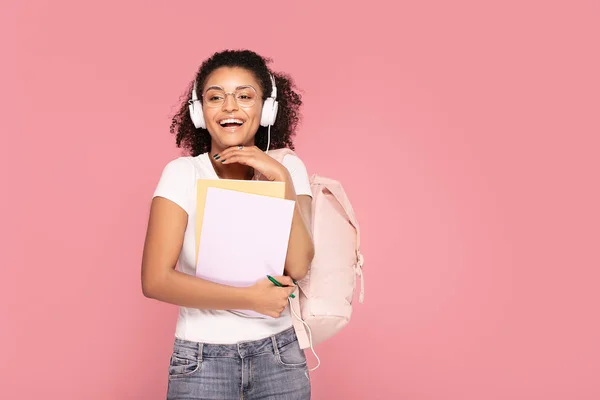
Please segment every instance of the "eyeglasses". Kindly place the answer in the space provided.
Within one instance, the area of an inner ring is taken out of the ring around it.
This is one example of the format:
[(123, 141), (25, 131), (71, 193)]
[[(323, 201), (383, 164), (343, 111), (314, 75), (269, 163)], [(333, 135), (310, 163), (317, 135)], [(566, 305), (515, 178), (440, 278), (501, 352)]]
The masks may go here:
[(255, 89), (251, 85), (237, 87), (234, 92), (226, 92), (220, 87), (210, 87), (202, 96), (204, 104), (208, 107), (221, 107), (224, 103), (227, 95), (233, 95), (237, 103), (241, 107), (251, 107), (255, 102), (258, 95)]

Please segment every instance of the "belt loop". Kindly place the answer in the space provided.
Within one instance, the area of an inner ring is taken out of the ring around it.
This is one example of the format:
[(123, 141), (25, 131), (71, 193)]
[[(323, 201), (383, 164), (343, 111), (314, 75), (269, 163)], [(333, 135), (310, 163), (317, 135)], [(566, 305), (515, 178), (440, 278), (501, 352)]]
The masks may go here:
[(198, 342), (198, 356), (197, 358), (199, 363), (201, 363), (203, 359), (203, 349), (204, 345), (201, 341), (199, 344)]
[(279, 356), (278, 344), (277, 343), (276, 336), (272, 334), (271, 339), (274, 351), (274, 354), (277, 356)]

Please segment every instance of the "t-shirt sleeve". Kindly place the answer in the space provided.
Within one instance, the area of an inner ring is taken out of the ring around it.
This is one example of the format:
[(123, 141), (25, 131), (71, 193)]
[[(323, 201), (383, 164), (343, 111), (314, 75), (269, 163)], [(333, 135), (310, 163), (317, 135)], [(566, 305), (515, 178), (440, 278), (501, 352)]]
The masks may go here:
[(162, 197), (172, 201), (178, 205), (189, 214), (193, 206), (192, 201), (194, 199), (193, 192), (195, 185), (195, 170), (191, 161), (181, 157), (168, 163), (164, 168), (154, 193), (153, 197)]
[(302, 160), (298, 157), (292, 154), (287, 154), (284, 158), (282, 163), (288, 170), (292, 179), (296, 193), (296, 195), (307, 195), (312, 197), (312, 195), (308, 173), (305, 165)]

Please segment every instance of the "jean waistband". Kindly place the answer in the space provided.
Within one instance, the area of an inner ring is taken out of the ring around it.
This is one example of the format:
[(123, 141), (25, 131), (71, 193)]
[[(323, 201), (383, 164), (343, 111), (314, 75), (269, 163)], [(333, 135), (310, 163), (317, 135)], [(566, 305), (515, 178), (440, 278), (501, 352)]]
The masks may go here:
[(194, 356), (211, 357), (219, 357), (242, 358), (266, 352), (273, 352), (278, 348), (282, 347), (297, 340), (295, 329), (291, 327), (283, 331), (265, 338), (251, 341), (245, 341), (234, 344), (215, 344), (191, 341), (175, 338), (174, 346), (174, 350), (183, 350), (187, 353), (193, 353)]

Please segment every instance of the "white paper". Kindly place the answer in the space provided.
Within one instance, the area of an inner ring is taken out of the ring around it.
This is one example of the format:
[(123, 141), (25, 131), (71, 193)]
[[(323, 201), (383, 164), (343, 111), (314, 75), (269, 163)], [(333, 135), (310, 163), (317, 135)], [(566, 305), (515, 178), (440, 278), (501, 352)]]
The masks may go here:
[[(200, 240), (196, 275), (201, 278), (225, 285), (240, 287), (250, 286), (269, 275), (282, 275), (287, 251), (294, 209), (294, 201), (223, 189), (208, 187)], [(251, 316), (267, 317), (249, 310), (235, 310)]]

